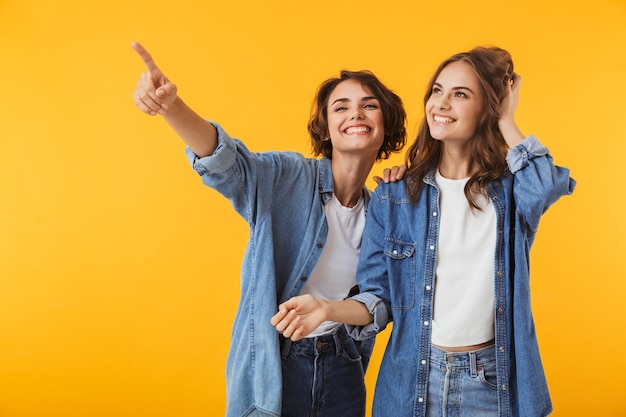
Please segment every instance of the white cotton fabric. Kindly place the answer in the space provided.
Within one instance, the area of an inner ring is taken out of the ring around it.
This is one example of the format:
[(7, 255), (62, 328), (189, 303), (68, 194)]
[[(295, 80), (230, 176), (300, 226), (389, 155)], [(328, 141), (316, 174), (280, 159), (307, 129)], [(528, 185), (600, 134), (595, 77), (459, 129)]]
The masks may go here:
[[(356, 270), (361, 247), (361, 243), (365, 221), (365, 207), (362, 197), (353, 208), (343, 207), (334, 194), (324, 207), (325, 213), (328, 224), (328, 234), (326, 242), (319, 259), (309, 279), (303, 289), (301, 294), (310, 294), (318, 298), (329, 300), (340, 300), (345, 298), (356, 283)], [(341, 324), (327, 320), (307, 336), (314, 337), (330, 333)]]
[(482, 194), (475, 194), (474, 198), (481, 209), (472, 211), (464, 193), (464, 188), (469, 178), (458, 180), (443, 178), (438, 171), (434, 179), (440, 192), (440, 212), (438, 253), (437, 258), (432, 336), (432, 343), (443, 347), (457, 347), (475, 345), (494, 339), (494, 272), (496, 229), (496, 213), (488, 198)]

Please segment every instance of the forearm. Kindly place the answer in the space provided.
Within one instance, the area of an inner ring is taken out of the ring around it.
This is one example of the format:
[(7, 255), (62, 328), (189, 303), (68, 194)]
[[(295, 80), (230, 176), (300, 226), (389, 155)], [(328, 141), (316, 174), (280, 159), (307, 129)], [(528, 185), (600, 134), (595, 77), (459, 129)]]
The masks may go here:
[(514, 120), (501, 120), (499, 124), (499, 129), (503, 136), (509, 148), (512, 148), (519, 144), (525, 137), (517, 125)]
[(178, 96), (163, 115), (164, 119), (183, 141), (194, 153), (200, 157), (211, 156), (217, 147), (217, 132), (214, 126), (206, 121), (185, 104)]
[(502, 112), (498, 124), (499, 129), (503, 136), (505, 141), (509, 148), (512, 148), (519, 144), (525, 137), (515, 122), (515, 115), (519, 99), (519, 94), (521, 82), (522, 80), (519, 74), (514, 73), (508, 83), (508, 91), (501, 103), (501, 108)]
[(363, 303), (355, 300), (342, 300), (340, 301), (322, 301), (322, 302), (327, 313), (327, 320), (333, 321), (346, 324), (358, 326), (364, 326), (373, 322), (373, 317)]

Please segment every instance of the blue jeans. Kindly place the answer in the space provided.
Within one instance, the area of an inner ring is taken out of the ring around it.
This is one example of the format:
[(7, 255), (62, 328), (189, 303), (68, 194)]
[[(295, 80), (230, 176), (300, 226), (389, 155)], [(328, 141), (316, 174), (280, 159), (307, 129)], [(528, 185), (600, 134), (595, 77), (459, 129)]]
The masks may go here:
[(282, 374), (283, 378), (282, 417), (364, 417), (366, 397), (364, 374), (373, 348), (374, 338), (359, 342), (354, 341), (347, 333), (343, 324), (331, 334), (305, 339), (295, 342), (281, 338), (282, 344)]
[(431, 347), (431, 353), (426, 412), (427, 417), (485, 417), (498, 416), (498, 399), (496, 379), (496, 368), (495, 347), (492, 345), (476, 351), (457, 353), (443, 351), (434, 346)]

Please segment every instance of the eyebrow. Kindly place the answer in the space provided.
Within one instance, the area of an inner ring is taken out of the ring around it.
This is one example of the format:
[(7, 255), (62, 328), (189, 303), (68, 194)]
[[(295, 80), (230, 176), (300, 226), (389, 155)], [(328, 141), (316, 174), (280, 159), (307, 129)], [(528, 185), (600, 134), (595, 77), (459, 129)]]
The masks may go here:
[[(331, 106), (337, 104), (335, 103), (347, 102), (351, 100), (348, 98), (339, 98), (335, 100), (330, 104)], [(368, 96), (361, 98), (361, 102), (369, 101), (371, 100), (375, 100), (379, 101), (379, 99), (377, 97), (373, 96)]]
[[(466, 90), (474, 94), (474, 92), (471, 88), (463, 86), (459, 86), (455, 87), (451, 87), (453, 88), (449, 89), (453, 91)], [(435, 82), (432, 87), (437, 86), (443, 88), (443, 86), (439, 83)]]

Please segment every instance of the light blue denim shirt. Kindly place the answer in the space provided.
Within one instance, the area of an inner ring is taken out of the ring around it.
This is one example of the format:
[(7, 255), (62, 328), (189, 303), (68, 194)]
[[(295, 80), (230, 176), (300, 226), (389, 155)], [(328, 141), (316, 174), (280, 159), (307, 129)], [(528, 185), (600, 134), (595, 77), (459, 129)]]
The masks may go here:
[[(424, 179), (425, 183), (416, 206), (409, 202), (403, 182), (382, 184), (377, 187), (372, 198), (366, 223), (357, 278), (361, 293), (353, 297), (365, 304), (374, 316), (374, 322), (366, 327), (347, 326), (354, 338), (368, 337), (384, 329), (389, 322), (393, 320), (393, 327), (378, 375), (373, 408), (373, 417), (425, 417), (432, 317), (439, 232), (439, 193), (432, 174)], [(542, 214), (562, 196), (573, 193), (575, 184), (567, 169), (555, 166), (547, 149), (532, 135), (508, 152), (509, 172), (488, 186), (488, 194), (497, 214), (497, 236), (494, 267), (495, 293), (495, 335), (499, 408), (501, 417), (536, 417), (549, 415), (552, 408), (537, 342), (531, 310), (529, 280), (529, 253)]]
[[(281, 405), (281, 366), (278, 334), (269, 319), (276, 313), (278, 304), (300, 293), (318, 260), (326, 241), (328, 229), (323, 206), (331, 197), (334, 189), (330, 160), (307, 158), (298, 153), (278, 152), (254, 153), (249, 151), (241, 141), (231, 138), (217, 123), (211, 123), (218, 129), (218, 147), (212, 156), (200, 158), (187, 148), (187, 155), (194, 169), (202, 178), (203, 183), (225, 196), (249, 225), (250, 235), (241, 270), (241, 297), (233, 326), (226, 370), (227, 384), (227, 417), (252, 416), (279, 416)], [(364, 187), (363, 194), (365, 206), (369, 203), (370, 193)]]

